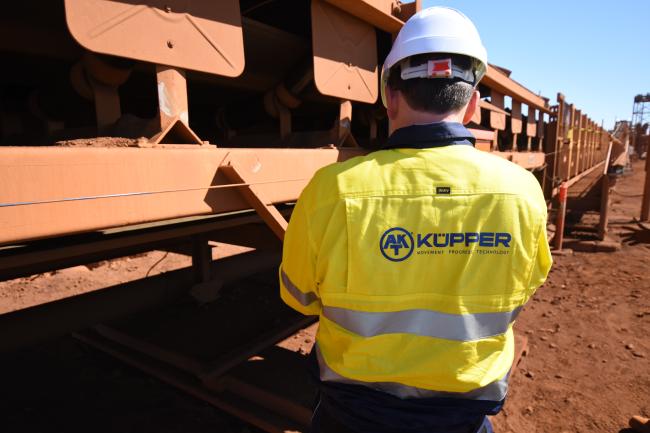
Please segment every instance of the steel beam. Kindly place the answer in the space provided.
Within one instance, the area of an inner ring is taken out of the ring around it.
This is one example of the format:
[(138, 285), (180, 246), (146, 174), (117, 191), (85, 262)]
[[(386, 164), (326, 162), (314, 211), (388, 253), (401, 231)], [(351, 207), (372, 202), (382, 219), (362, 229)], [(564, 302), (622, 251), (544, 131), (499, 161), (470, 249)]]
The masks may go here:
[[(44, 339), (64, 334), (146, 309), (171, 303), (188, 292), (196, 281), (193, 268), (186, 268), (146, 278), (36, 306), (0, 315), (0, 353), (14, 350), (24, 345), (33, 344)], [(280, 264), (280, 251), (275, 251), (258, 251), (234, 256), (221, 260), (213, 261), (210, 266), (210, 275), (217, 275), (220, 281), (225, 284), (255, 273), (270, 269)]]
[[(605, 161), (603, 160), (578, 175), (573, 177), (566, 181), (567, 187), (571, 187), (572, 186), (585, 177), (602, 167)], [(559, 191), (559, 187), (557, 187), (552, 190), (552, 197), (556, 196)]]
[(205, 146), (190, 148), (110, 148), (0, 147), (0, 245), (47, 237), (51, 237), (156, 221), (250, 209), (249, 205), (236, 189), (242, 185), (233, 184), (223, 172), (229, 156), (253, 161), (255, 166), (246, 179), (270, 202), (275, 204), (295, 201), (316, 170), (326, 165), (361, 154), (363, 150), (347, 149), (232, 149)]
[(506, 127), (506, 113), (504, 109), (504, 94), (498, 91), (492, 90), (490, 94), (491, 101), (491, 105), (496, 107), (496, 110), (490, 110), (490, 125), (493, 129), (498, 130), (504, 130)]
[[(382, 30), (395, 34), (400, 30), (404, 22), (392, 15), (396, 10), (393, 2), (388, 0), (325, 0), (325, 1), (366, 22)], [(486, 74), (482, 81), (483, 84), (500, 93), (510, 96), (515, 100), (541, 111), (551, 114), (546, 100), (510, 78), (496, 67), (489, 66)]]
[(480, 150), (486, 151), (490, 152), (492, 148), (496, 147), (497, 139), (497, 134), (495, 130), (491, 130), (477, 129), (469, 128), (469, 129), (476, 139), (475, 147)]
[(641, 221), (650, 221), (650, 157), (649, 152), (646, 152), (646, 156), (645, 173), (646, 171), (645, 179), (643, 196), (642, 201), (641, 213), (640, 217)]
[[(255, 241), (261, 238), (260, 228), (266, 230), (260, 217), (251, 213), (241, 213), (234, 215), (222, 215), (170, 221), (142, 225), (80, 236), (66, 237), (32, 243), (24, 246), (0, 249), (0, 280), (6, 280), (99, 261), (136, 254), (157, 249), (167, 250), (184, 246), (188, 246), (194, 236), (205, 234), (209, 239), (257, 248), (259, 244), (250, 239), (250, 233), (255, 233)], [(288, 215), (288, 208), (283, 212)]]
[[(262, 406), (260, 400), (251, 401), (246, 399), (229, 389), (229, 376), (223, 377), (223, 387), (219, 390), (210, 389), (202, 385), (193, 377), (160, 362), (152, 361), (150, 357), (117, 343), (94, 332), (85, 332), (74, 336), (80, 340), (121, 360), (127, 364), (155, 377), (168, 384), (176, 387), (183, 391), (239, 418), (265, 431), (274, 433), (299, 432), (303, 431), (300, 424), (287, 418), (286, 411), (281, 413), (275, 412)], [(268, 400), (264, 402), (265, 406), (269, 404)]]
[(545, 154), (542, 152), (503, 152), (495, 151), (491, 153), (506, 159), (519, 165), (529, 170), (543, 167), (545, 163)]
[(243, 183), (248, 185), (239, 188), (244, 198), (255, 210), (280, 240), (284, 240), (284, 236), (288, 225), (288, 222), (275, 206), (261, 193), (256, 185), (251, 185), (246, 179), (246, 170), (239, 164), (235, 161), (230, 161), (229, 169), (226, 173), (234, 183)]
[(611, 202), (611, 198), (610, 191), (612, 182), (609, 177), (606, 173), (602, 175), (601, 186), (601, 199), (600, 214), (598, 228), (598, 236), (600, 240), (604, 240), (606, 236), (608, 228), (609, 218), (609, 211)]
[(403, 25), (404, 22), (392, 15), (395, 1), (387, 0), (325, 0), (325, 1), (358, 18), (373, 25), (374, 26), (389, 33), (397, 34)]
[[(8, 244), (43, 238), (100, 230), (135, 224), (236, 211), (252, 208), (238, 190), (250, 184), (265, 200), (265, 205), (296, 201), (304, 187), (319, 167), (364, 153), (362, 149), (262, 149), (170, 148), (166, 149), (100, 148), (24, 148), (0, 147), (0, 179), (12, 179), (0, 185), (0, 244)], [(252, 166), (245, 185), (232, 182), (225, 173), (228, 161), (234, 159), (251, 161)], [(542, 153), (523, 153), (519, 156), (499, 152), (498, 154), (528, 168), (540, 167), (544, 162)]]
[(500, 93), (510, 96), (515, 100), (533, 107), (542, 112), (551, 114), (546, 100), (540, 96), (535, 94), (524, 86), (513, 80), (495, 67), (489, 66), (486, 74), (480, 83)]

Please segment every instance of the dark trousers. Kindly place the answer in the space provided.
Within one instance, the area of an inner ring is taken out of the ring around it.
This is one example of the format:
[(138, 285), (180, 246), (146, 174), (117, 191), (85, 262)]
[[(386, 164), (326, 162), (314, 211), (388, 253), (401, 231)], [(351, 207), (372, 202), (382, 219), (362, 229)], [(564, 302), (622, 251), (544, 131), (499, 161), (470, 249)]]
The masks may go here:
[[(363, 433), (352, 429), (351, 429), (344, 425), (328, 411), (325, 405), (321, 405), (319, 400), (316, 406), (313, 413), (310, 433)], [(488, 418), (485, 416), (483, 423), (474, 433), (494, 433), (492, 426)], [(365, 433), (372, 433), (370, 432), (362, 432)]]

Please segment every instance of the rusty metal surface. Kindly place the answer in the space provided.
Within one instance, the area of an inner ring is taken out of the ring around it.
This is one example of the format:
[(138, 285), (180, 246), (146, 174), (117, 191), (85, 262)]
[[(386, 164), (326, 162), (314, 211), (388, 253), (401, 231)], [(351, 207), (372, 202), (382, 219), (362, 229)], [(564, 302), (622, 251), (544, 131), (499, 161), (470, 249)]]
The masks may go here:
[(403, 25), (403, 21), (394, 16), (396, 2), (392, 0), (324, 0), (328, 3), (339, 8), (347, 13), (373, 25), (374, 26), (389, 33), (397, 34)]
[[(34, 239), (189, 216), (220, 213), (251, 208), (223, 174), (219, 168), (232, 156), (248, 158), (255, 163), (248, 178), (270, 202), (279, 203), (295, 201), (316, 170), (325, 165), (359, 155), (361, 151), (349, 149), (219, 149), (209, 146), (191, 149), (173, 148), (152, 148), (148, 149), (126, 148), (66, 148), (0, 147), (0, 179), (11, 179), (11, 182), (0, 182), (0, 204), (18, 204), (14, 206), (0, 206), (0, 245)], [(19, 204), (53, 200), (42, 204)], [(210, 189), (211, 185), (220, 189)]]
[(598, 237), (600, 240), (604, 240), (608, 232), (609, 212), (611, 201), (610, 195), (611, 189), (615, 181), (612, 181), (608, 175), (604, 174), (602, 178), (601, 187), (601, 198), (600, 215), (598, 227)]
[(521, 102), (513, 100), (511, 105), (511, 114), (510, 118), (511, 126), (511, 133), (518, 134), (522, 132), (522, 124), (523, 126), (521, 115), (522, 115)]
[[(56, 336), (75, 331), (89, 326), (148, 309), (168, 304), (177, 300), (188, 292), (194, 284), (194, 269), (185, 268), (95, 291), (0, 315), (0, 352), (6, 352)], [(217, 274), (224, 283), (231, 282), (254, 273), (275, 268), (279, 265), (281, 254), (279, 249), (274, 251), (255, 251), (211, 262), (213, 276)]]
[(181, 70), (162, 66), (156, 66), (157, 85), (160, 125), (162, 131), (171, 123), (178, 119), (186, 125), (189, 125), (189, 120), (187, 88), (185, 73)]
[(158, 118), (160, 126), (160, 131), (149, 139), (149, 143), (154, 145), (171, 142), (176, 143), (204, 144), (202, 140), (192, 130), (189, 125), (189, 114), (187, 88), (186, 76), (184, 70), (158, 65), (156, 65), (156, 70), (158, 101)]
[(497, 67), (490, 65), (481, 83), (498, 92), (512, 97), (513, 99), (546, 113), (550, 112), (549, 111), (548, 105), (545, 99), (537, 95), (519, 83), (509, 77)]
[(545, 156), (543, 152), (528, 152), (506, 151), (508, 152), (493, 151), (492, 153), (496, 155), (504, 158), (508, 160), (529, 170), (539, 168), (544, 166), (545, 162)]
[[(171, 366), (144, 352), (137, 351), (116, 341), (91, 331), (86, 331), (75, 336), (81, 340), (186, 392), (244, 420), (269, 433), (308, 432), (313, 405), (317, 395), (317, 390), (308, 376), (308, 358), (300, 353), (294, 352), (272, 345), (258, 352), (258, 356), (233, 368), (222, 376), (218, 386), (209, 387), (194, 380)], [(520, 360), (528, 354), (528, 337), (515, 333), (515, 354), (512, 366), (512, 375), (516, 374)]]
[[(247, 163), (246, 181), (265, 198), (265, 205), (295, 201), (315, 171), (322, 166), (360, 154), (365, 151), (354, 149), (218, 149), (214, 148), (176, 149), (87, 148), (83, 149), (57, 148), (0, 148), (0, 178), (12, 179), (12, 183), (0, 184), (0, 204), (26, 204), (0, 208), (0, 224), (5, 228), (0, 234), (0, 245), (27, 240), (190, 216), (221, 213), (252, 208), (240, 193), (223, 171), (233, 158)], [(540, 167), (543, 163), (543, 155), (539, 153), (522, 153), (511, 155), (502, 155), (527, 168)], [(494, 138), (493, 132), (476, 130), (480, 140), (488, 141)], [(211, 185), (225, 188), (210, 190)], [(293, 168), (289, 174), (286, 169), (289, 166)]]
[[(47, 240), (0, 250), (0, 280), (6, 280), (104, 260), (136, 254), (157, 249), (165, 250), (181, 248), (197, 235), (203, 235), (212, 240), (255, 248), (268, 248), (270, 234), (266, 236), (262, 229), (263, 223), (260, 217), (250, 212), (231, 215), (224, 215), (167, 221), (154, 224), (142, 224), (121, 229), (102, 232), (93, 232), (87, 236), (59, 237), (55, 242)], [(255, 233), (255, 239), (249, 239), (249, 233)], [(289, 214), (289, 209), (285, 209), (284, 214)], [(261, 239), (265, 244), (260, 244)]]
[(532, 107), (528, 107), (528, 113), (526, 125), (526, 135), (530, 137), (537, 137), (537, 128), (538, 124), (537, 115), (537, 110)]
[(645, 178), (644, 189), (642, 203), (640, 215), (642, 221), (648, 221), (650, 218), (650, 158), (646, 154), (646, 158), (645, 171), (646, 173)]
[[(210, 117), (206, 101), (229, 109), (227, 101), (250, 97), (249, 92), (276, 96), (284, 110), (271, 120), (280, 131), (264, 130), (268, 117), (252, 118), (248, 103), (241, 114), (243, 127), (218, 123), (219, 132), (230, 145), (303, 146), (324, 144), (323, 134), (330, 134), (327, 142), (340, 146), (366, 145), (383, 141), (385, 118), (373, 115), (365, 133), (362, 114), (377, 97), (378, 66), (377, 37), (384, 46), (382, 30), (394, 35), (420, 4), (403, 5), (391, 0), (316, 0), (292, 11), (305, 22), (311, 18), (311, 26), (293, 27), (294, 19), (279, 2), (254, 2), (267, 9), (265, 14), (241, 18), (238, 1), (206, 2), (188, 0), (154, 1), (66, 0), (58, 5), (60, 31), (65, 31), (64, 15), (71, 33), (85, 48), (101, 53), (156, 63), (161, 131), (145, 149), (89, 148), (0, 148), (0, 179), (12, 179), (0, 184), (0, 204), (25, 204), (0, 207), (0, 245), (142, 223), (255, 208), (282, 233), (283, 221), (274, 212), (274, 204), (294, 201), (317, 168), (362, 151), (301, 149), (217, 149), (207, 145), (189, 128), (189, 110), (186, 80), (192, 93), (194, 85), (209, 94), (197, 106), (192, 126)], [(493, 152), (526, 168), (540, 172), (549, 200), (562, 181), (575, 182), (601, 164), (612, 137), (580, 110), (558, 97), (558, 106), (548, 107), (548, 101), (511, 78), (508, 70), (491, 64), (481, 86), (485, 98), (474, 118), (478, 149)], [(71, 62), (83, 62), (84, 70), (72, 66), (75, 88), (88, 99), (95, 98), (99, 132), (132, 113), (127, 101), (140, 91), (116, 87), (146, 72), (152, 77), (153, 68), (130, 61), (102, 65), (101, 59), (117, 59), (93, 54), (89, 60), (76, 48), (77, 55), (66, 54)], [(250, 173), (232, 180), (224, 170), (234, 155), (251, 160)], [(186, 69), (231, 76), (244, 70), (244, 42), (246, 38), (247, 71), (237, 79), (182, 72)], [(185, 143), (205, 145), (163, 149), (154, 146), (166, 142), (171, 147)], [(325, 126), (321, 118), (336, 112), (340, 115)], [(36, 31), (38, 22), (24, 23), (38, 35), (51, 34)], [(30, 51), (17, 42), (18, 50), (45, 55), (42, 50)], [(69, 120), (47, 124), (63, 128)], [(309, 52), (310, 38), (313, 48), (313, 72)], [(205, 134), (209, 127), (204, 124), (195, 130)], [(85, 82), (87, 72), (96, 83)], [(256, 193), (242, 196), (242, 190)]]
[(485, 100), (481, 99), (479, 102), (479, 107), (486, 110), (507, 116), (508, 114), (504, 109), (500, 107)]
[[(603, 167), (605, 163), (602, 161), (566, 181), (567, 187), (571, 188), (576, 184), (580, 182), (584, 179), (588, 177), (593, 177), (594, 173), (600, 171)], [(558, 187), (553, 190), (553, 196), (557, 195), (560, 191), (560, 187)], [(583, 195), (585, 192), (574, 192), (575, 195)]]
[[(101, 334), (135, 350), (145, 353), (192, 375), (207, 385), (217, 388), (219, 379), (227, 370), (253, 356), (266, 347), (270, 346), (314, 322), (316, 318), (303, 316), (286, 306), (278, 296), (277, 270), (270, 268), (264, 273), (254, 272), (260, 267), (255, 263), (251, 263), (251, 272), (235, 282), (221, 286), (219, 298), (213, 302), (176, 304), (111, 321), (94, 328)], [(241, 268), (246, 269), (247, 263), (243, 262)]]
[(392, 9), (393, 15), (399, 19), (405, 22), (413, 15), (421, 10), (422, 10), (423, 4), (422, 0), (415, 0), (407, 3), (402, 1), (399, 1), (393, 4)]
[(65, 0), (66, 19), (70, 32), (78, 43), (90, 51), (214, 74), (234, 77), (240, 75), (244, 68), (244, 53), (241, 20), (238, 0), (220, 0), (216, 3), (197, 0), (167, 0), (163, 2), (156, 0), (141, 1), (87, 0)]
[(252, 183), (248, 178), (255, 170), (257, 166), (257, 162), (248, 158), (248, 160), (243, 160), (235, 158), (231, 158), (224, 170), (227, 177), (234, 183), (244, 183), (248, 185), (237, 188), (247, 202), (260, 216), (280, 240), (283, 240), (288, 225), (287, 221), (274, 205), (272, 201), (266, 197), (257, 185), (252, 185)]
[(506, 113), (504, 109), (504, 95), (495, 90), (492, 90), (490, 96), (491, 100), (491, 104), (498, 109), (494, 110), (490, 110), (490, 125), (493, 129), (500, 130), (504, 130), (506, 127)]
[(620, 141), (578, 109), (574, 105), (567, 102), (563, 94), (557, 93), (557, 105), (553, 107), (549, 124), (549, 135), (547, 139), (546, 149), (549, 156), (549, 174), (545, 189), (550, 198), (557, 195), (559, 185), (565, 181), (569, 186), (573, 186), (586, 176), (590, 175), (593, 171), (606, 166), (610, 158), (611, 148)]
[(476, 139), (475, 147), (480, 150), (487, 151), (491, 151), (495, 144), (497, 140), (497, 136), (495, 130), (490, 130), (470, 128), (469, 129)]
[(321, 0), (313, 0), (311, 4), (314, 80), (317, 88), (321, 94), (337, 97), (346, 100), (351, 100), (369, 103), (373, 103), (377, 100), (378, 92), (378, 69), (376, 32), (373, 26)]
[(223, 377), (224, 386), (219, 389), (209, 389), (193, 378), (165, 364), (115, 342), (91, 331), (86, 331), (74, 334), (76, 338), (140, 370), (157, 378), (162, 381), (241, 419), (269, 433), (306, 432), (303, 425), (291, 420), (286, 414), (279, 414), (260, 405), (260, 402), (256, 400), (252, 401), (242, 397), (228, 388), (229, 377)]

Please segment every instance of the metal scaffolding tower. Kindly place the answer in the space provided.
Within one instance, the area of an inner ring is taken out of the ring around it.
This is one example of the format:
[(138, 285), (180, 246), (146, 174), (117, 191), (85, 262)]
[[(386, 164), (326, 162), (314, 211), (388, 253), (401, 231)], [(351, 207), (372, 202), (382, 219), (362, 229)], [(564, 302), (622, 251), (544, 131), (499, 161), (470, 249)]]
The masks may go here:
[(633, 110), (631, 122), (632, 131), (631, 132), (631, 144), (633, 148), (638, 155), (642, 155), (646, 149), (648, 141), (644, 136), (648, 137), (650, 122), (650, 93), (643, 95), (636, 95), (634, 99)]

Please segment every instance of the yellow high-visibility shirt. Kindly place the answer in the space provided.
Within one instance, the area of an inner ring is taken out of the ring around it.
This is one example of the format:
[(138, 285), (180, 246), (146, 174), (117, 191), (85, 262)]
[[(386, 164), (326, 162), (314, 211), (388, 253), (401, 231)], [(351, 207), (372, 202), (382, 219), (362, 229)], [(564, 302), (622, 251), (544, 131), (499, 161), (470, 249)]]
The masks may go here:
[(552, 263), (546, 235), (547, 208), (540, 185), (530, 172), (504, 159), (464, 144), (420, 149), (404, 148), (378, 151), (320, 169), (303, 192), (294, 209), (285, 238), (282, 264), (280, 269), (281, 297), (288, 305), (302, 313), (320, 316), (317, 347), (322, 379), (361, 384), (402, 397), (448, 396), (475, 399), (502, 400), (506, 393), (507, 380), (514, 356), (513, 322), (524, 304), (544, 281)]

